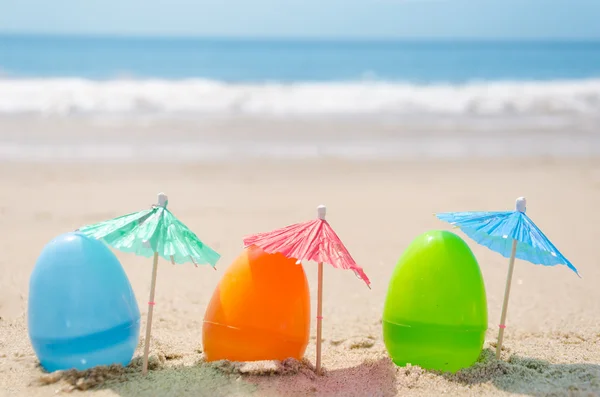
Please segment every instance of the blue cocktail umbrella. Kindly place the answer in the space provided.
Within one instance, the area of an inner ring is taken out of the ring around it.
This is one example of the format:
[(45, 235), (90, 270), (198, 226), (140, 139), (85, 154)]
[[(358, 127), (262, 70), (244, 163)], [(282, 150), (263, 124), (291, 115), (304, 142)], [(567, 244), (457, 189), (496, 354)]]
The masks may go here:
[(465, 234), (476, 242), (510, 259), (504, 299), (499, 330), (498, 340), (495, 357), (499, 358), (502, 344), (509, 296), (515, 257), (536, 264), (547, 266), (564, 265), (571, 269), (579, 276), (577, 269), (557, 249), (526, 214), (526, 200), (523, 196), (516, 200), (516, 211), (474, 212), (459, 212), (439, 213), (435, 214), (439, 219), (447, 222), (462, 230)]

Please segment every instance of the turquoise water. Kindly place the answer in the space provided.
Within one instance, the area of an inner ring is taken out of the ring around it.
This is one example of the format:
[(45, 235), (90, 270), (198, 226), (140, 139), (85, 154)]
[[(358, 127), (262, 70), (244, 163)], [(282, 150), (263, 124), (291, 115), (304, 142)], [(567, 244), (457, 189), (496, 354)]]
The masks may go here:
[(87, 115), (91, 114), (172, 116), (239, 115), (262, 116), (382, 116), (499, 116), (596, 115), (600, 113), (600, 42), (367, 41), (286, 40), (92, 37), (0, 35), (0, 114)]
[(122, 77), (173, 79), (198, 78), (231, 82), (248, 82), (351, 81), (371, 79), (417, 83), (458, 83), (476, 80), (533, 80), (580, 79), (600, 77), (600, 42), (559, 42), (411, 41), (360, 41), (227, 39), (95, 37), (0, 35), (0, 69), (7, 77), (79, 77), (93, 79), (108, 79)]
[[(599, 153), (600, 87), (600, 42), (433, 41), (369, 41), (224, 39), (210, 38), (145, 38), (0, 35), (0, 124), (4, 119), (41, 120), (69, 118), (69, 124), (59, 125), (44, 122), (32, 128), (18, 124), (0, 125), (0, 159), (138, 159), (195, 160), (276, 157), (409, 158), (515, 155), (585, 155)], [(298, 119), (340, 123), (328, 128), (297, 124)], [(169, 146), (159, 142), (168, 130)], [(84, 119), (99, 125), (75, 124)], [(354, 124), (360, 117), (368, 124)]]

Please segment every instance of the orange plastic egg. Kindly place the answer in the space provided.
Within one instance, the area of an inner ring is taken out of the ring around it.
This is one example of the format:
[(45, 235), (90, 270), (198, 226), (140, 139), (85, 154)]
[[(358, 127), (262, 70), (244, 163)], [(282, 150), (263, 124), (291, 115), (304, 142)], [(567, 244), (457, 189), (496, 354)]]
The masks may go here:
[(288, 358), (302, 359), (308, 343), (310, 328), (310, 299), (308, 283), (302, 265), (296, 264), (296, 260), (287, 258), (281, 254), (268, 254), (255, 246), (250, 246), (229, 266), (215, 290), (206, 311), (203, 326), (203, 350), (207, 361), (223, 360), (238, 361), (280, 360)]

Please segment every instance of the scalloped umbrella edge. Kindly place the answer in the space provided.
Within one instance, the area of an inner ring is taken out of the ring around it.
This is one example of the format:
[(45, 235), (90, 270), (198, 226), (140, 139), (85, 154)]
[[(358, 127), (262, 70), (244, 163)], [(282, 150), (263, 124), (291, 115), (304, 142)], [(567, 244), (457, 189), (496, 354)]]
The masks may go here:
[(581, 277), (578, 271), (572, 264), (549, 240), (526, 214), (526, 197), (519, 197), (516, 201), (516, 207), (514, 211), (466, 212), (450, 212), (434, 214), (437, 218), (462, 230), (466, 235), (479, 244), (509, 259), (509, 265), (499, 328), (498, 339), (496, 350), (496, 359), (500, 358), (504, 334), (509, 299), (515, 260), (517, 258), (539, 265), (547, 266), (564, 265)]
[(321, 373), (322, 316), (323, 264), (327, 263), (337, 268), (352, 270), (358, 278), (362, 279), (370, 289), (370, 281), (361, 267), (358, 266), (333, 229), (325, 219), (326, 213), (326, 207), (322, 205), (317, 208), (317, 219), (295, 224), (268, 232), (255, 234), (244, 238), (245, 247), (256, 245), (268, 253), (281, 253), (287, 257), (295, 259), (300, 263), (304, 260), (318, 262), (317, 317), (316, 364), (316, 373)]
[(158, 262), (159, 256), (171, 261), (172, 265), (192, 262), (197, 268), (199, 264), (207, 264), (216, 270), (216, 264), (220, 258), (219, 254), (199, 240), (196, 235), (167, 209), (168, 197), (163, 193), (159, 193), (158, 202), (149, 209), (125, 215), (109, 220), (81, 227), (76, 231), (85, 235), (102, 241), (113, 248), (123, 252), (132, 253), (145, 257), (153, 257), (153, 263), (146, 331), (142, 374), (148, 374), (148, 361), (152, 322)]

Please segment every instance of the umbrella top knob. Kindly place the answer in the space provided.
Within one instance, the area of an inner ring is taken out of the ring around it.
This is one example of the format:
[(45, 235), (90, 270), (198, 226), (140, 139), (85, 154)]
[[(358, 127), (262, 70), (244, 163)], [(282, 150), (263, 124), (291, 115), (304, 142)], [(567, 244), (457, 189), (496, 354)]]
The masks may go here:
[(317, 208), (317, 214), (319, 219), (324, 220), (325, 220), (326, 212), (326, 206), (324, 205), (319, 205)]
[(524, 197), (518, 197), (516, 201), (516, 211), (518, 211), (524, 213), (526, 212), (526, 198)]
[(162, 192), (158, 194), (158, 206), (162, 207), (166, 207), (166, 206), (168, 202), (168, 196)]

